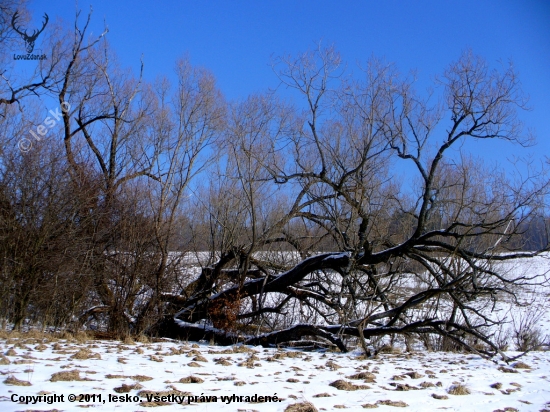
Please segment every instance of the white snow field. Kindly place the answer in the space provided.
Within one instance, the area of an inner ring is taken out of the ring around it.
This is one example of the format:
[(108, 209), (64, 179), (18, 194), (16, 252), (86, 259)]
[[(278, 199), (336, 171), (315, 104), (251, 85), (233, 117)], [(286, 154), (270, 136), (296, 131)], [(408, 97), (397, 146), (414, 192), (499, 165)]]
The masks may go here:
[[(378, 408), (381, 412), (395, 410), (428, 411), (442, 409), (449, 411), (538, 411), (550, 409), (550, 352), (531, 352), (510, 365), (485, 360), (477, 355), (436, 352), (382, 353), (373, 358), (363, 359), (358, 351), (345, 354), (337, 353), (303, 352), (240, 346), (222, 347), (203, 344), (168, 341), (141, 343), (91, 340), (82, 342), (72, 339), (9, 337), (0, 341), (2, 355), (1, 362), (0, 411), (73, 411), (88, 408), (104, 411), (144, 411), (158, 405), (162, 410), (229, 411), (283, 411), (292, 404), (310, 402), (319, 410)], [(76, 401), (72, 402), (71, 394), (76, 396)], [(288, 409), (306, 411), (313, 409)]]

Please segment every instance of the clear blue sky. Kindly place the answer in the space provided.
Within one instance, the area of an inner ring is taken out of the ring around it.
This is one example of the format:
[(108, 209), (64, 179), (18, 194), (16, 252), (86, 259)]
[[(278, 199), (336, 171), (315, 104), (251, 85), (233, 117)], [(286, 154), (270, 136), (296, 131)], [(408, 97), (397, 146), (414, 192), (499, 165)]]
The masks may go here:
[[(145, 65), (145, 77), (152, 80), (159, 74), (170, 75), (176, 59), (186, 53), (194, 64), (206, 67), (214, 73), (223, 92), (230, 99), (245, 98), (248, 94), (276, 86), (277, 82), (269, 64), (272, 56), (301, 52), (311, 48), (320, 40), (327, 44), (334, 44), (350, 67), (374, 55), (396, 63), (403, 73), (415, 68), (421, 81), (428, 81), (458, 57), (463, 50), (470, 48), (493, 64), (511, 59), (518, 71), (525, 91), (529, 94), (532, 111), (522, 116), (528, 126), (535, 128), (539, 142), (535, 152), (538, 156), (550, 153), (550, 0), (453, 1), (392, 1), (258, 0), (236, 1), (178, 1), (78, 0), (84, 16), (93, 5), (93, 33), (101, 33), (105, 21), (109, 28), (109, 41), (118, 54), (123, 65), (137, 69), (142, 55)], [(51, 20), (59, 18), (72, 25), (76, 8), (75, 0), (30, 0), (30, 7), (35, 22), (39, 22), (43, 12), (48, 13)], [(514, 153), (503, 146), (503, 153), (507, 156)]]

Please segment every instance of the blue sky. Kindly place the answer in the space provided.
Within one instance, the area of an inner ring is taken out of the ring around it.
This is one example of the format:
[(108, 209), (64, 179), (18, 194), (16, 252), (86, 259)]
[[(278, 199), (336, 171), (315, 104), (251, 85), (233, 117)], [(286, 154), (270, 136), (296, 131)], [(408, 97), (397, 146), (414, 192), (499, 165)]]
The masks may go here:
[[(228, 99), (239, 99), (277, 85), (277, 79), (270, 66), (271, 57), (298, 53), (314, 47), (320, 40), (325, 44), (333, 44), (351, 69), (373, 55), (395, 63), (403, 73), (415, 69), (421, 86), (427, 83), (467, 48), (482, 56), (492, 65), (511, 59), (520, 75), (524, 90), (530, 97), (531, 112), (521, 114), (526, 124), (535, 129), (540, 144), (532, 151), (537, 157), (550, 152), (550, 0), (457, 1), (324, 1), (277, 0), (273, 1), (138, 1), (117, 0), (80, 2), (78, 6), (85, 14), (93, 5), (92, 30), (100, 34), (105, 21), (109, 28), (108, 39), (124, 65), (137, 71), (142, 54), (146, 78), (152, 80), (158, 75), (170, 75), (178, 57), (188, 53), (193, 64), (206, 67), (214, 73), (223, 92)], [(75, 0), (30, 0), (30, 7), (37, 25), (43, 13), (48, 13), (51, 21), (58, 18), (73, 24), (76, 7)], [(504, 145), (496, 152), (489, 155), (499, 159), (519, 152)], [(485, 152), (484, 144), (473, 150)]]

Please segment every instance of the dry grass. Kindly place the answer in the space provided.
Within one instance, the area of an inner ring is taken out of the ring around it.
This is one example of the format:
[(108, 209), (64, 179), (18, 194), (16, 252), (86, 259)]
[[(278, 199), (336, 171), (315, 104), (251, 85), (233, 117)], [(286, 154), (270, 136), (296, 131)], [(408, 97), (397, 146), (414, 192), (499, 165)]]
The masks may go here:
[(114, 388), (114, 391), (118, 393), (127, 393), (131, 391), (132, 390), (136, 390), (141, 389), (144, 387), (138, 383), (135, 383), (131, 385), (125, 384), (123, 384), (119, 387)]
[(466, 386), (462, 384), (458, 383), (460, 384), (455, 384), (450, 387), (447, 391), (449, 394), (454, 395), (467, 395), (471, 394), (471, 393), (470, 389)]
[(195, 356), (192, 360), (198, 362), (208, 362), (208, 361), (205, 357), (201, 355), (199, 355)]
[(20, 386), (31, 386), (31, 383), (27, 381), (23, 381), (16, 378), (15, 376), (11, 375), (10, 375), (2, 382), (7, 385)]
[(152, 396), (161, 396), (159, 397), (166, 396), (174, 395), (177, 396), (189, 396), (193, 393), (180, 391), (174, 388), (170, 389), (172, 390), (161, 391), (143, 390), (136, 394), (144, 399), (147, 395)]
[(377, 376), (370, 372), (361, 372), (353, 375), (347, 376), (348, 379), (359, 380), (363, 380), (368, 383), (372, 383), (376, 382), (375, 378)]
[(216, 364), (224, 366), (228, 366), (232, 365), (232, 362), (230, 360), (230, 358), (214, 358), (215, 364)]
[(531, 366), (523, 362), (519, 361), (511, 365), (513, 368), (518, 369), (531, 369)]
[(409, 405), (402, 401), (401, 401), (381, 400), (376, 402), (379, 405), (383, 405), (397, 407), (408, 407)]
[(494, 389), (497, 389), (498, 390), (502, 388), (502, 383), (498, 382), (497, 383), (491, 384), (490, 387)]
[(11, 362), (8, 358), (2, 355), (0, 355), (0, 365), (9, 365)]
[(90, 379), (82, 378), (80, 376), (80, 371), (76, 370), (71, 370), (73, 371), (63, 371), (55, 373), (51, 376), (50, 380), (51, 382), (64, 381), (83, 381), (88, 380)]
[(177, 382), (181, 383), (202, 383), (205, 381), (201, 378), (196, 376), (187, 376), (189, 377), (182, 378)]
[(330, 360), (324, 365), (329, 369), (334, 371), (340, 368), (342, 367), (340, 366), (333, 361), (331, 360)]
[(400, 384), (402, 383), (390, 383), (390, 385), (395, 387), (395, 391), (401, 391), (418, 390), (419, 388), (412, 386), (411, 386), (406, 383)]
[(498, 368), (498, 370), (504, 373), (520, 373), (516, 370), (511, 368), (507, 368), (507, 367), (502, 366)]
[(356, 385), (350, 382), (348, 382), (344, 380), (337, 380), (333, 382), (328, 385), (334, 387), (339, 390), (353, 391), (365, 389), (370, 389), (370, 387), (366, 385)]
[(435, 393), (430, 396), (433, 398), (439, 400), (445, 400), (450, 398), (446, 395), (442, 395), (436, 394)]
[(146, 407), (152, 407), (167, 406), (172, 404), (168, 402), (158, 401), (160, 402), (152, 402), (144, 401), (139, 403), (139, 406)]
[(308, 402), (303, 402), (301, 403), (297, 403), (287, 406), (284, 411), (287, 412), (318, 412), (318, 410), (312, 403)]
[(90, 350), (90, 349), (86, 348), (82, 348), (77, 352), (71, 356), (71, 359), (76, 360), (98, 359), (101, 359), (101, 355), (99, 353), (95, 353)]
[(16, 351), (12, 348), (11, 348), (4, 354), (7, 356), (16, 356), (18, 355)]
[(316, 398), (327, 397), (332, 397), (332, 395), (325, 392), (326, 393), (323, 393), (317, 394), (312, 397)]

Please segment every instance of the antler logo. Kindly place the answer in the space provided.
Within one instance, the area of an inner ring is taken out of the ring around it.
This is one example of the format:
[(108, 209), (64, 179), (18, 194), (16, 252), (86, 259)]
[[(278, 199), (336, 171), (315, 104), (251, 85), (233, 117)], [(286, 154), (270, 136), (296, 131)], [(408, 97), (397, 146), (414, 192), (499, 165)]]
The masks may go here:
[(12, 18), (12, 26), (17, 33), (20, 34), (25, 42), (26, 51), (29, 53), (32, 53), (34, 49), (34, 45), (37, 38), (44, 29), (49, 21), (49, 17), (45, 12), (44, 17), (44, 22), (42, 28), (39, 30), (33, 30), (32, 35), (28, 35), (26, 28), (24, 32), (16, 26), (16, 21), (18, 17), (18, 12), (16, 11)]

